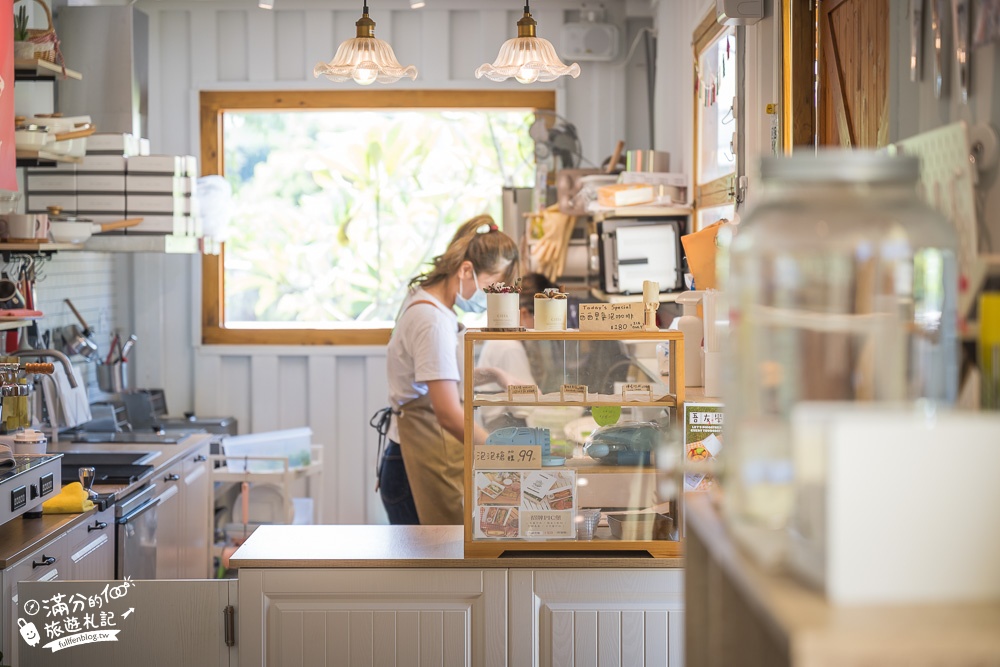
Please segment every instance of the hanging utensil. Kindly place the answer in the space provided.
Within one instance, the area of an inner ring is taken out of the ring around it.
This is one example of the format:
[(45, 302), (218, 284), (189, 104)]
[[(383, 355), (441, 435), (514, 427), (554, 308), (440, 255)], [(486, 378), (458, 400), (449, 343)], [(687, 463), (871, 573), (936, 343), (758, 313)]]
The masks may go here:
[(127, 356), (137, 341), (137, 336), (133, 333), (129, 338), (124, 344), (121, 350), (120, 355), (120, 361), (125, 362), (127, 361)]
[(67, 353), (71, 355), (78, 354), (88, 359), (97, 358), (98, 348), (91, 338), (92, 332), (85, 320), (69, 299), (64, 299), (66, 303), (79, 321), (83, 328), (81, 331), (74, 323), (63, 328), (64, 347)]

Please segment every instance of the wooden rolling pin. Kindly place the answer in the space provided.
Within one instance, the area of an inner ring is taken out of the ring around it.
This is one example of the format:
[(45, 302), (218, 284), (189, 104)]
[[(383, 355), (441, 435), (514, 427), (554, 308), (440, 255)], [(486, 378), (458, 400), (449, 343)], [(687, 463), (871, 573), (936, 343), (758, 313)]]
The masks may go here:
[(621, 153), (624, 148), (625, 143), (623, 140), (619, 140), (616, 145), (606, 169), (606, 174), (613, 174), (617, 168)]
[(52, 374), (54, 371), (54, 363), (34, 362), (22, 364), (21, 369), (27, 374)]

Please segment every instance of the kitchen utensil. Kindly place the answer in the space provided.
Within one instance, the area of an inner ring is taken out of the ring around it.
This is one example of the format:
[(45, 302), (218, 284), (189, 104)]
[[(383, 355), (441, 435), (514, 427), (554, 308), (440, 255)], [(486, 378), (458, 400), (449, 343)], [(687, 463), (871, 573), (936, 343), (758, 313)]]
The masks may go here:
[(924, 0), (910, 0), (910, 81), (913, 82), (919, 81), (921, 77), (922, 61), (922, 47)]
[(109, 351), (104, 362), (106, 365), (110, 365), (113, 361), (115, 352), (118, 348), (119, 335), (116, 331), (112, 338), (111, 343), (109, 347)]
[[(44, 215), (8, 213), (0, 216), (0, 235), (4, 240), (15, 241), (30, 241), (41, 238), (47, 238), (48, 228), (48, 218)], [(45, 236), (40, 235), (44, 229)]]
[(606, 173), (610, 174), (615, 173), (619, 166), (619, 162), (622, 150), (624, 149), (625, 142), (623, 140), (619, 140), (616, 145), (615, 148), (606, 168)]
[(92, 488), (96, 474), (95, 468), (91, 466), (86, 466), (78, 468), (78, 478), (85, 491), (87, 492), (90, 499), (96, 499), (98, 495)]
[(82, 220), (50, 220), (50, 231), (53, 241), (59, 243), (82, 243), (88, 240), (92, 235), (112, 230), (136, 226), (142, 222), (144, 218), (132, 218), (100, 224)]
[(940, 99), (947, 92), (947, 67), (944, 61), (944, 55), (948, 49), (946, 42), (948, 35), (942, 23), (948, 12), (947, 0), (931, 0), (931, 18), (934, 49), (934, 71), (933, 75), (934, 93), (936, 99)]
[(0, 309), (8, 310), (26, 308), (25, 300), (19, 288), (18, 284), (11, 280), (4, 274), (0, 279)]
[(120, 353), (120, 362), (127, 362), (127, 356), (130, 351), (134, 346), (137, 341), (137, 336), (134, 334), (132, 334), (122, 347)]
[(70, 299), (63, 300), (70, 308), (82, 326), (82, 331), (75, 325), (69, 325), (63, 328), (63, 333), (66, 351), (70, 354), (78, 354), (89, 359), (96, 358), (98, 348), (91, 338), (92, 332), (83, 317), (72, 303)]
[(955, 41), (955, 49), (962, 103), (967, 104), (968, 100), (970, 69), (970, 52), (969, 47), (971, 20), (971, 9), (969, 0), (952, 0)]

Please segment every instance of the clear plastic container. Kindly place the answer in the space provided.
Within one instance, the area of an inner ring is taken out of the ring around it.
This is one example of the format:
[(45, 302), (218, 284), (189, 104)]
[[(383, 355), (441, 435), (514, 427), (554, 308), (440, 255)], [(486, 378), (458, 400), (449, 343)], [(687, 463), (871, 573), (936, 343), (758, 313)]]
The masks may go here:
[(955, 401), (958, 379), (958, 344), (956, 336), (957, 242), (953, 228), (917, 197), (919, 165), (915, 158), (860, 151), (827, 151), (817, 154), (763, 160), (761, 174), (765, 188), (761, 203), (745, 218), (729, 249), (730, 271), (727, 286), (731, 317), (724, 385), (727, 428), (727, 458), (724, 478), (725, 512), (728, 525), (740, 541), (765, 565), (785, 561), (790, 530), (818, 531), (805, 517), (822, 517), (822, 461), (807, 462), (804, 468), (821, 472), (806, 479), (797, 475), (801, 461), (793, 459), (790, 425), (791, 408), (806, 401), (914, 402), (923, 398), (946, 404)]

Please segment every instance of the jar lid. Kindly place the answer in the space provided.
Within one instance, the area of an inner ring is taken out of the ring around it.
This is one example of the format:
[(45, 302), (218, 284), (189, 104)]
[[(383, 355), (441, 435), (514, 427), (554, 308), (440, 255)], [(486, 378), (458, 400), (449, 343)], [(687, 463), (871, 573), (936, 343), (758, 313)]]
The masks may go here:
[(816, 153), (800, 152), (787, 157), (764, 157), (761, 162), (761, 177), (768, 180), (804, 182), (881, 183), (915, 183), (919, 177), (919, 159), (915, 156), (860, 150), (849, 150), (827, 149)]
[(27, 429), (22, 432), (15, 434), (14, 438), (15, 442), (46, 442), (45, 434), (40, 431), (32, 429)]

